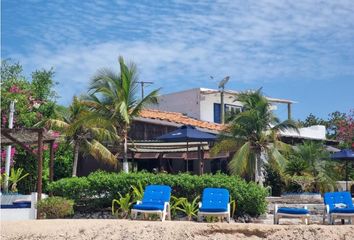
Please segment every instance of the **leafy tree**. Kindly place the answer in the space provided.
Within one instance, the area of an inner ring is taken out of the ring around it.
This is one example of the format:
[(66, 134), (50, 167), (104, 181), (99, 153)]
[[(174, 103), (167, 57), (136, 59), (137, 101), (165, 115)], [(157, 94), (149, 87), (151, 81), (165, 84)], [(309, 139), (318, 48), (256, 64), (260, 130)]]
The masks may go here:
[(92, 118), (90, 112), (86, 106), (76, 97), (74, 97), (73, 101), (68, 110), (61, 113), (59, 118), (47, 120), (47, 125), (52, 128), (60, 130), (69, 142), (73, 145), (74, 153), (73, 161), (72, 176), (76, 176), (77, 170), (78, 159), (80, 148), (84, 149), (94, 157), (96, 158), (114, 165), (116, 164), (116, 157), (103, 145), (98, 141), (103, 140), (112, 141), (116, 136), (115, 129), (103, 128), (97, 120), (97, 118)]
[(289, 147), (278, 139), (278, 135), (279, 131), (289, 129), (297, 129), (294, 123), (289, 120), (282, 122), (276, 117), (270, 109), (270, 102), (262, 95), (261, 90), (251, 92), (242, 93), (237, 96), (237, 100), (243, 103), (243, 111), (235, 116), (233, 120), (229, 124), (220, 140), (213, 149), (213, 152), (228, 151), (236, 151), (228, 166), (231, 173), (243, 176), (261, 183), (261, 173), (266, 157), (269, 162), (275, 169), (284, 167), (286, 160), (280, 151), (286, 151)]
[(54, 108), (55, 104), (54, 100), (55, 92), (53, 89), (55, 83), (53, 79), (55, 73), (51, 70), (47, 71), (47, 70), (36, 71), (32, 73), (32, 81), (27, 80), (22, 74), (22, 66), (18, 63), (13, 63), (9, 60), (2, 60), (1, 71), (1, 125), (6, 128), (7, 124), (7, 117), (9, 109), (9, 105), (11, 101), (16, 101), (15, 106), (14, 127), (32, 127), (44, 118), (50, 118), (54, 113)]
[[(6, 59), (1, 61), (1, 127), (8, 127), (8, 120), (9, 106), (11, 101), (15, 101), (14, 126), (16, 128), (26, 127), (29, 128), (33, 127), (39, 122), (45, 119), (53, 118), (55, 113), (54, 109), (56, 105), (55, 100), (55, 93), (53, 89), (54, 85), (54, 72), (51, 70), (46, 70), (34, 71), (31, 78), (29, 79), (24, 76), (22, 67), (20, 63), (14, 62), (10, 59)], [(22, 181), (17, 186), (20, 192), (27, 193), (35, 190), (37, 178), (37, 161), (33, 156), (29, 155), (23, 150), (19, 148), (16, 148), (16, 153), (14, 157), (15, 167), (24, 169), (24, 171), (29, 173), (29, 176)], [(43, 176), (44, 190), (48, 173), (48, 165), (44, 163)], [(44, 157), (44, 162), (48, 162), (49, 154), (45, 150)]]
[(337, 135), (336, 139), (340, 141), (341, 141), (341, 146), (344, 148), (353, 148), (354, 150), (354, 109), (352, 109), (347, 115), (344, 119), (337, 122)]
[(20, 66), (20, 63), (14, 63), (10, 60), (12, 59), (5, 59), (1, 60), (1, 82), (7, 81), (10, 80), (23, 79), (22, 73), (23, 69), (21, 64)]
[(131, 124), (134, 117), (137, 117), (144, 106), (157, 102), (157, 98), (158, 90), (154, 90), (142, 99), (137, 98), (138, 85), (137, 80), (137, 72), (135, 64), (126, 65), (124, 61), (123, 57), (119, 57), (120, 73), (118, 74), (109, 69), (102, 69), (93, 77), (89, 92), (85, 102), (97, 115), (99, 117), (100, 121), (111, 128), (115, 128), (117, 133), (120, 135), (123, 140), (124, 155), (123, 156), (123, 171), (128, 172), (127, 150), (128, 136), (128, 132)]
[(299, 120), (301, 121), (299, 121), (300, 126), (304, 127), (308, 127), (316, 125), (326, 125), (328, 124), (327, 121), (326, 121), (322, 119), (317, 117), (311, 113), (310, 112), (309, 117), (308, 115), (304, 121)]
[(304, 121), (299, 120), (299, 125), (302, 127), (308, 127), (316, 125), (324, 125), (326, 128), (326, 134), (327, 138), (334, 139), (338, 136), (339, 124), (347, 119), (347, 115), (346, 113), (342, 113), (338, 111), (336, 111), (329, 114), (328, 115), (328, 119), (324, 119), (316, 117), (316, 116), (311, 113), (310, 114)]

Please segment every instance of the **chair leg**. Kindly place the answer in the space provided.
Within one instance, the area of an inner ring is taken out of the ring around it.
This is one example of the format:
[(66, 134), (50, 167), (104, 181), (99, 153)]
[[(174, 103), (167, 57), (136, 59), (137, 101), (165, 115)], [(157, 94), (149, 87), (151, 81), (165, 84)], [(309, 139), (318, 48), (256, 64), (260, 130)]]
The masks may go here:
[(275, 215), (274, 218), (274, 224), (279, 224), (279, 216)]
[(137, 217), (137, 213), (134, 211), (132, 211), (131, 214), (131, 219), (136, 219)]
[(172, 220), (170, 207), (168, 205), (168, 220)]
[(331, 214), (328, 213), (328, 217), (327, 215), (328, 220), (328, 224), (332, 225), (330, 224), (332, 224), (332, 219)]
[(227, 222), (230, 223), (230, 220), (231, 218), (229, 213), (226, 218), (227, 218)]

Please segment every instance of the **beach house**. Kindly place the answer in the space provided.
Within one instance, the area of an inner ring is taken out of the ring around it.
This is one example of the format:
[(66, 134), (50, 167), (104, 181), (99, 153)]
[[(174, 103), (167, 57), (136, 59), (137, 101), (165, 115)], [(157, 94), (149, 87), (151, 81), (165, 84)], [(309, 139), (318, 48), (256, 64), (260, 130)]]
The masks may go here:
[[(158, 104), (153, 106), (154, 109), (165, 111), (178, 112), (190, 117), (193, 118), (204, 121), (217, 123), (221, 123), (221, 103), (223, 100), (225, 115), (232, 113), (237, 113), (242, 111), (242, 104), (237, 99), (237, 95), (239, 92), (231, 90), (225, 90), (222, 95), (220, 90), (202, 88), (194, 88), (176, 92), (160, 95)], [(267, 97), (272, 104), (272, 109), (276, 110), (279, 104), (286, 106), (288, 119), (291, 119), (291, 112), (292, 104), (297, 103), (291, 100)]]

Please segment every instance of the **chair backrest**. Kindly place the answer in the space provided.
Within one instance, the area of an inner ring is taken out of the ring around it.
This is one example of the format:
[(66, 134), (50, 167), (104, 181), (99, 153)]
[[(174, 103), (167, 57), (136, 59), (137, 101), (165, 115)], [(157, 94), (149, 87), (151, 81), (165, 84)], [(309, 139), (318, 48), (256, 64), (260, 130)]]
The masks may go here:
[(210, 207), (214, 208), (217, 207), (226, 208), (228, 204), (230, 199), (230, 195), (228, 190), (223, 188), (205, 188), (203, 191), (202, 200), (202, 204), (203, 208), (207, 208)]
[(162, 185), (148, 185), (145, 189), (142, 201), (144, 203), (164, 204), (164, 202), (168, 202), (170, 201), (171, 193), (171, 188), (170, 186)]
[(328, 192), (324, 194), (324, 203), (325, 205), (329, 205), (329, 208), (332, 209), (336, 207), (335, 204), (339, 204), (342, 203), (346, 205), (346, 207), (353, 207), (352, 199), (350, 193), (348, 192)]

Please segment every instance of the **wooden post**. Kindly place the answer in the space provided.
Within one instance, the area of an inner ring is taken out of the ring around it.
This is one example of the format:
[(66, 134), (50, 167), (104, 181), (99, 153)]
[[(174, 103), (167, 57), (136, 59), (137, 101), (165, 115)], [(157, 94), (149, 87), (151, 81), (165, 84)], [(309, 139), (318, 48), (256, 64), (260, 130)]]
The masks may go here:
[(199, 175), (200, 175), (204, 174), (202, 172), (202, 166), (203, 168), (202, 164), (202, 160), (203, 162), (201, 155), (201, 147), (202, 146), (198, 145), (198, 155), (199, 169)]
[[(37, 161), (38, 161), (37, 178), (37, 201), (39, 201), (41, 200), (42, 192), (42, 180), (43, 162), (43, 132), (42, 128), (39, 132), (38, 130), (38, 153), (37, 151), (38, 156)], [(37, 219), (40, 219), (40, 213), (37, 209)]]
[(49, 171), (49, 181), (52, 182), (54, 177), (54, 141), (51, 141), (50, 144), (50, 154)]

